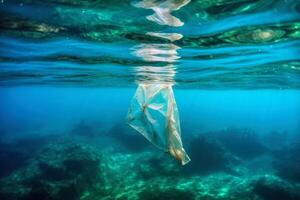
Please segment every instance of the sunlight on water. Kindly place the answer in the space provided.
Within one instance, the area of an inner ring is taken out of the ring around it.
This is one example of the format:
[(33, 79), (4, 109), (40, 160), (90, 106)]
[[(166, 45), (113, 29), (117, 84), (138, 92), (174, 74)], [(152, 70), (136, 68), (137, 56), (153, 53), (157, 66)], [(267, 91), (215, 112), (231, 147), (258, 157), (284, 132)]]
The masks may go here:
[(32, 0), (16, 1), (4, 1), (0, 4), (1, 14), (1, 35), (0, 39), (1, 85), (33, 84), (95, 86), (133, 86), (137, 75), (136, 70), (143, 71), (139, 66), (149, 66), (150, 62), (156, 66), (164, 66), (171, 62), (176, 61), (176, 66), (174, 70), (174, 79), (178, 87), (191, 88), (272, 88), (280, 89), (289, 88), (299, 88), (299, 49), (300, 25), (299, 2), (294, 0), (268, 1), (263, 0), (249, 1), (240, 0), (228, 1), (219, 0), (213, 1), (102, 1), (57, 1), (49, 0), (41, 2)]

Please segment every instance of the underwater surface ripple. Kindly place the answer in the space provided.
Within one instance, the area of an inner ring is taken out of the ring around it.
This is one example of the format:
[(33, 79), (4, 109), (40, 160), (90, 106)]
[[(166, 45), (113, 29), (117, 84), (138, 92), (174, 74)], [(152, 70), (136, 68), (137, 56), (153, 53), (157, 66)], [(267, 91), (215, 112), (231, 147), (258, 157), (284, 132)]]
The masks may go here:
[(294, 0), (0, 0), (0, 200), (253, 200), (300, 200), (300, 0)]
[[(294, 89), (300, 88), (300, 3), (296, 0), (257, 0), (253, 1), (241, 0), (214, 0), (192, 1), (182, 8), (173, 12), (185, 25), (181, 27), (170, 27), (151, 22), (146, 18), (152, 11), (134, 6), (134, 1), (86, 1), (50, 0), (42, 1), (27, 0), (19, 1), (13, 0), (9, 1), (3, 0), (0, 4), (1, 16), (0, 29), (0, 85), (9, 85), (38, 84), (51, 85), (106, 86), (132, 86), (136, 79), (136, 67), (151, 65), (158, 68), (174, 61), (175, 81), (178, 87), (187, 88), (242, 88), (253, 89), (257, 88)], [(163, 54), (158, 57), (167, 59), (149, 60), (137, 55), (137, 48), (153, 48), (153, 44), (159, 44), (158, 50), (162, 50), (172, 43), (177, 53), (173, 60), (168, 60), (170, 55)], [(178, 38), (171, 41), (166, 37), (156, 33), (176, 33)]]

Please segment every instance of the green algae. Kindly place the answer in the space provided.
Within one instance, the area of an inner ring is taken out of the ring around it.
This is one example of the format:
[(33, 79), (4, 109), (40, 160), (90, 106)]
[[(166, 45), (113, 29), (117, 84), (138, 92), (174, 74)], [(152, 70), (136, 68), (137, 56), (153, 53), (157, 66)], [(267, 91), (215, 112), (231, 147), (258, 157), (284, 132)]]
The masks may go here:
[(5, 199), (33, 199), (37, 198), (44, 199), (64, 199), (66, 198), (77, 199), (81, 193), (87, 189), (92, 189), (96, 180), (100, 180), (98, 167), (100, 158), (100, 155), (96, 152), (91, 153), (91, 148), (87, 146), (68, 142), (68, 141), (63, 142), (53, 143), (48, 145), (41, 150), (37, 155), (28, 165), (28, 166), (17, 171), (3, 180), (4, 183), (1, 188), (1, 195), (5, 190)]
[(22, 168), (17, 170), (9, 176), (0, 180), (0, 197), (7, 200), (40, 198), (38, 199), (79, 199), (83, 200), (102, 199), (126, 199), (130, 200), (147, 199), (195, 199), (218, 200), (238, 199), (273, 200), (272, 192), (281, 195), (281, 199), (288, 200), (299, 197), (299, 184), (288, 182), (274, 175), (260, 171), (254, 172), (241, 163), (233, 165), (239, 173), (221, 172), (212, 172), (206, 175), (196, 174), (192, 176), (188, 175), (180, 167), (164, 154), (159, 154), (148, 149), (142, 151), (129, 153), (116, 151), (112, 146), (100, 147), (98, 143), (83, 142), (82, 138), (74, 139), (63, 137), (41, 148), (28, 164)]

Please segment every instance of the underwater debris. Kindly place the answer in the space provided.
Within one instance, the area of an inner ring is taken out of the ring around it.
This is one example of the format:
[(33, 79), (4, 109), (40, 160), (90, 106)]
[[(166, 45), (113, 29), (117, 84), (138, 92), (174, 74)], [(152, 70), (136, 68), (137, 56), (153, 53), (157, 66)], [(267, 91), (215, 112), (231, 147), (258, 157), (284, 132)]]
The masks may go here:
[[(162, 62), (166, 65), (161, 67), (153, 66), (140, 66), (135, 68), (138, 77), (143, 77), (138, 82), (138, 87), (131, 103), (128, 114), (128, 124), (143, 135), (147, 139), (157, 147), (167, 152), (183, 165), (189, 162), (190, 160), (183, 147), (181, 139), (181, 133), (179, 115), (172, 87), (174, 83), (173, 78), (176, 72), (172, 63), (176, 62), (179, 58), (177, 50), (181, 48), (171, 43), (166, 44), (141, 44), (132, 49), (134, 55), (141, 58), (145, 61), (150, 62)], [(171, 14), (172, 11), (178, 10), (190, 2), (190, 0), (169, 0), (165, 1), (143, 0), (133, 4), (135, 7), (154, 10), (154, 14), (147, 16), (147, 19), (161, 25), (165, 25), (174, 27), (183, 26), (184, 23), (179, 19)], [(182, 39), (182, 35), (178, 33), (173, 33), (149, 32), (145, 34), (160, 38), (164, 38), (172, 42)]]
[(179, 40), (184, 36), (182, 34), (174, 33), (167, 33), (151, 32), (147, 32), (146, 35), (152, 36), (160, 38), (166, 39), (172, 42)]
[(183, 148), (181, 138), (181, 134), (179, 118), (177, 106), (174, 98), (173, 91), (171, 85), (167, 84), (140, 84), (132, 100), (128, 115), (128, 122), (130, 126), (139, 132), (145, 137), (152, 143), (159, 148), (169, 153), (177, 160), (183, 165), (190, 161), (190, 159)]
[(165, 25), (179, 27), (177, 26), (182, 26), (184, 23), (178, 18), (172, 15), (171, 14), (172, 11), (178, 10), (190, 2), (190, 0), (181, 0), (177, 1), (171, 0), (162, 1), (148, 0), (143, 0), (139, 2), (132, 5), (134, 5), (134, 6), (146, 9), (150, 9), (154, 11), (154, 14), (147, 16), (147, 19), (156, 23), (160, 25)]

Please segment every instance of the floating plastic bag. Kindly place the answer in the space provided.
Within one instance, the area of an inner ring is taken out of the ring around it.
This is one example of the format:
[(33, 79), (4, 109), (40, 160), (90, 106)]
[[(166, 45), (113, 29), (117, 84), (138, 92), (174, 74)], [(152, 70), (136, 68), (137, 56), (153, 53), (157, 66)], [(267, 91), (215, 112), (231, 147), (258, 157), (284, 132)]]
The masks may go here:
[(165, 25), (172, 26), (176, 27), (181, 26), (184, 24), (180, 19), (172, 15), (171, 12), (174, 11), (178, 10), (182, 7), (188, 4), (191, 0), (166, 0), (162, 1), (154, 0), (142, 0), (142, 1), (132, 4), (136, 7), (147, 9), (152, 9), (154, 12), (154, 14), (147, 16), (147, 19), (156, 23), (160, 25)]
[(186, 153), (183, 147), (181, 139), (181, 134), (179, 116), (178, 111), (173, 92), (171, 84), (158, 83), (154, 83), (146, 84), (141, 83), (138, 87), (134, 96), (131, 103), (128, 114), (128, 121), (129, 125), (139, 132), (145, 137), (152, 143), (159, 148), (169, 153), (177, 160), (183, 165), (190, 161), (190, 159)]

